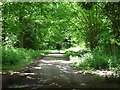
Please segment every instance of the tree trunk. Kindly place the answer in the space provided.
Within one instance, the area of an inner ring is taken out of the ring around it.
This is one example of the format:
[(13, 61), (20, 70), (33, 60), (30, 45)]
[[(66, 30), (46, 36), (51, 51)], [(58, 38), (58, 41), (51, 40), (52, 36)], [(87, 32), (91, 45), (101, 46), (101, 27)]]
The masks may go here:
[(19, 41), (19, 47), (22, 48), (24, 47), (23, 43), (24, 39), (23, 41), (24, 34), (23, 30), (24, 32), (23, 28), (24, 30), (23, 23), (24, 25), (23, 16), (20, 16), (19, 19), (19, 21), (21, 25), (20, 29), (21, 29), (19, 33), (18, 39)]
[(116, 48), (115, 44), (111, 44), (111, 49), (112, 55), (115, 55), (116, 49)]
[(21, 30), (19, 37), (19, 47), (22, 48), (23, 48), (23, 40), (24, 42), (23, 37), (24, 36), (22, 31)]

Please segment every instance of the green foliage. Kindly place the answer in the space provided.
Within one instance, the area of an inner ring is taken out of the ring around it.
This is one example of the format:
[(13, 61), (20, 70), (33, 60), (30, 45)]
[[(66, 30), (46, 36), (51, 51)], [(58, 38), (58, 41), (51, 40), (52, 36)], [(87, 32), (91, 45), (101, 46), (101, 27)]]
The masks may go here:
[(77, 56), (79, 56), (80, 57), (86, 53), (91, 51), (87, 50), (81, 50), (77, 51), (69, 50), (65, 52), (67, 56), (74, 56), (72, 57)]
[[(71, 5), (73, 4), (59, 3), (34, 3), (24, 2), (26, 3), (19, 2), (21, 3), (15, 2), (4, 2), (2, 6), (3, 20), (3, 35), (2, 33), (3, 39), (3, 45), (8, 45), (9, 42), (9, 46), (13, 46), (23, 48), (42, 49), (55, 49), (55, 46), (58, 41), (58, 39), (60, 43), (70, 43), (68, 42), (64, 42), (64, 41), (68, 36), (69, 38), (69, 34), (66, 34), (67, 29), (68, 31), (69, 25), (69, 19), (73, 17), (70, 17), (71, 13), (72, 15), (72, 11), (70, 12), (68, 12), (69, 11), (71, 10)], [(67, 47), (64, 44), (63, 45), (63, 47)], [(13, 40), (13, 36), (15, 37)], [(66, 15), (66, 11), (67, 11), (67, 14)], [(63, 16), (64, 14), (64, 18)]]
[(119, 62), (119, 58), (118, 60), (114, 55), (111, 56), (110, 54), (106, 54), (104, 50), (105, 49), (103, 49), (99, 47), (95, 49), (90, 52), (86, 52), (86, 51), (82, 53), (79, 52), (81, 51), (76, 52), (72, 51), (67, 51), (66, 53), (70, 58), (71, 56), (74, 57), (78, 56), (79, 58), (80, 59), (74, 58), (72, 58), (77, 60), (74, 60), (74, 63), (76, 67), (83, 69), (106, 69), (113, 70), (119, 68), (118, 66), (120, 66), (120, 64), (116, 62)]
[[(71, 46), (76, 45), (74, 44), (80, 45), (80, 41), (85, 42), (86, 46), (92, 48), (90, 49), (94, 49), (96, 46), (110, 44), (118, 44), (114, 46), (117, 47), (119, 44), (119, 17), (119, 3), (97, 3), (91, 2), (77, 3), (35, 3), (25, 2), (26, 3), (19, 2), (21, 3), (15, 2), (3, 2), (2, 8), (3, 24), (3, 28), (4, 28), (2, 36), (3, 36), (3, 45), (10, 44), (8, 45), (13, 46), (25, 48), (40, 49), (54, 49), (56, 44), (56, 42), (58, 42), (62, 43), (63, 48), (68, 48)], [(114, 50), (110, 52), (114, 53)]]
[[(80, 67), (87, 67), (91, 68), (92, 67), (97, 69), (104, 68), (113, 68), (120, 64), (120, 36), (120, 28), (119, 24), (120, 18), (119, 19), (120, 11), (119, 2), (113, 3), (115, 2), (101, 3), (88, 2), (82, 3), (68, 3), (70, 2), (64, 3), (59, 3), (61, 2), (55, 3), (53, 2), (49, 3), (39, 2), (41, 3), (19, 2), (3, 2), (2, 7), (2, 20), (3, 26), (2, 24), (3, 29), (2, 34), (2, 45), (8, 48), (3, 48), (3, 61), (4, 65), (13, 65), (20, 62), (21, 61), (26, 61), (35, 57), (38, 55), (37, 51), (33, 51), (36, 50), (55, 49), (56, 47), (56, 43), (60, 43), (63, 49), (69, 48), (72, 46), (78, 46), (76, 45), (82, 46), (83, 42), (86, 47), (91, 49), (91, 53), (90, 51), (81, 50), (76, 52), (72, 51), (68, 51), (66, 52), (67, 56), (69, 56), (73, 57), (77, 56), (82, 60), (78, 60), (76, 65)], [(17, 49), (19, 48), (27, 48), (25, 49)], [(15, 48), (10, 48), (10, 47), (14, 47)], [(35, 49), (33, 50), (29, 50), (31, 49)]]
[(85, 53), (87, 54), (83, 54), (80, 59), (79, 59), (75, 65), (77, 67), (83, 69), (91, 69), (95, 67), (91, 67), (91, 66), (93, 62), (92, 63), (93, 57), (91, 54), (91, 53)]
[(10, 69), (7, 67), (12, 67), (13, 65), (13, 67), (18, 65), (21, 64), (25, 64), (29, 63), (33, 60), (38, 59), (36, 58), (41, 57), (39, 56), (43, 54), (46, 52), (41, 51), (37, 51), (30, 49), (29, 50), (21, 48), (9, 48), (3, 47), (2, 50), (2, 62), (3, 70), (6, 69)]

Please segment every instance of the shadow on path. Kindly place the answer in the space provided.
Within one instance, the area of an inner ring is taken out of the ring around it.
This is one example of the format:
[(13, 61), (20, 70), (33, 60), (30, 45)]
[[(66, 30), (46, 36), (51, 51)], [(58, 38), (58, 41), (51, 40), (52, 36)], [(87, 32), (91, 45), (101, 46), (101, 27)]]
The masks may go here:
[(29, 88), (33, 89), (40, 88), (109, 88), (107, 87), (111, 88), (118, 87), (118, 85), (113, 83), (109, 83), (105, 82), (104, 78), (102, 77), (98, 77), (94, 75), (87, 74), (83, 74), (83, 73), (80, 69), (79, 71), (74, 68), (71, 62), (67, 60), (67, 58), (64, 53), (64, 51), (55, 51), (57, 52), (53, 52), (46, 55), (41, 59), (34, 62), (29, 66), (27, 67), (23, 70), (19, 72), (11, 72), (8, 74), (3, 74), (3, 88)]

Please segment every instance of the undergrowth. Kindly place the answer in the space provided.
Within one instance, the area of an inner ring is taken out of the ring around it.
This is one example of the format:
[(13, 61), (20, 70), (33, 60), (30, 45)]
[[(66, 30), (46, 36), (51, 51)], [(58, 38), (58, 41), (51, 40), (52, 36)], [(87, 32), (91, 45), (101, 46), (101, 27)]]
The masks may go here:
[(10, 48), (4, 47), (2, 49), (2, 70), (6, 70), (17, 69), (22, 68), (22, 67), (27, 65), (28, 64), (32, 63), (32, 61), (38, 58), (39, 58), (44, 54), (48, 52), (48, 51), (35, 50), (29, 49), (29, 50), (21, 48), (16, 48), (10, 47), (12, 48), (8, 47)]
[(116, 55), (112, 55), (105, 53), (105, 52), (104, 50), (100, 48), (97, 48), (91, 51), (87, 50), (81, 50), (76, 52), (74, 51), (69, 50), (71, 51), (66, 51), (66, 55), (68, 56), (71, 61), (73, 61), (75, 67), (86, 70), (91, 69), (98, 69), (113, 70), (120, 70), (120, 65), (119, 61), (120, 63), (120, 58), (115, 56)]

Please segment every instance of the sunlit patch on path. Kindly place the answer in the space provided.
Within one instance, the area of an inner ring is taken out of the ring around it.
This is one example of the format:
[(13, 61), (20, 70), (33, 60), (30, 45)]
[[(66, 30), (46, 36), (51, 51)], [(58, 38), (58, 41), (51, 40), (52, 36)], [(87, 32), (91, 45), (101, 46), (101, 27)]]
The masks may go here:
[[(95, 76), (95, 72), (92, 73), (94, 74), (83, 74), (85, 73), (81, 70), (77, 70), (73, 67), (72, 62), (67, 60), (67, 58), (64, 53), (64, 51), (56, 51), (51, 53), (50, 53), (46, 55), (41, 59), (34, 62), (29, 66), (27, 67), (23, 70), (19, 72), (12, 72), (12, 71), (7, 74), (4, 73), (3, 76), (3, 88), (34, 88), (32, 89), (41, 88), (88, 88), (93, 87), (97, 88), (106, 87), (118, 87), (118, 85), (111, 83), (106, 83), (104, 77), (101, 77)], [(98, 73), (100, 73), (99, 71)]]

